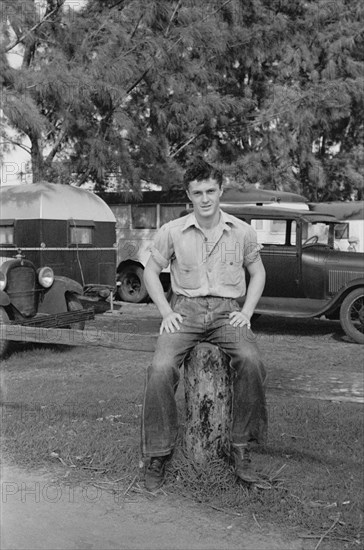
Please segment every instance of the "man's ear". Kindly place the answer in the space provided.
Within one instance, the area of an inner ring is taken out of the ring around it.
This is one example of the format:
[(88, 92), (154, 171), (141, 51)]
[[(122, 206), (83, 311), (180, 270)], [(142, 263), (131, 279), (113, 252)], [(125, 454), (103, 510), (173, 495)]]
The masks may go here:
[(220, 188), (219, 195), (219, 197), (221, 197), (223, 193), (224, 189), (222, 185)]
[(189, 200), (191, 200), (191, 195), (190, 197), (189, 189), (186, 189), (186, 194)]

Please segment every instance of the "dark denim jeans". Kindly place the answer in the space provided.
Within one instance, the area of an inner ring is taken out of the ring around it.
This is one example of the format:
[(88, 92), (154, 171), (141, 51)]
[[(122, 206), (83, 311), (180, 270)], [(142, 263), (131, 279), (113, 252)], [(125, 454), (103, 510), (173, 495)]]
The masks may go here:
[(267, 415), (264, 386), (266, 375), (253, 334), (247, 327), (235, 328), (229, 324), (229, 313), (240, 309), (236, 301), (229, 298), (206, 297), (194, 298), (178, 296), (173, 307), (183, 318), (180, 330), (173, 333), (164, 332), (159, 336), (152, 364), (148, 367), (142, 417), (142, 452), (145, 457), (168, 455), (174, 447), (178, 428), (177, 409), (175, 395), (180, 376), (179, 369), (190, 350), (199, 342), (206, 341), (219, 346), (231, 359), (230, 365), (234, 372), (233, 379), (233, 401), (232, 444), (236, 446), (245, 445), (251, 442), (261, 443), (264, 439), (267, 428)]

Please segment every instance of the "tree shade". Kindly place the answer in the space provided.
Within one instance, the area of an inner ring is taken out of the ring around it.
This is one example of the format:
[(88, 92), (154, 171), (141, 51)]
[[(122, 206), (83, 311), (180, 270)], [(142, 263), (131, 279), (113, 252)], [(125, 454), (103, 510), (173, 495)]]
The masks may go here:
[[(22, 137), (28, 136), (33, 179), (81, 185), (90, 180), (96, 183), (96, 190), (132, 188), (137, 194), (142, 181), (158, 183), (165, 189), (179, 188), (186, 162), (197, 153), (224, 169), (227, 175), (242, 187), (257, 183), (267, 189), (295, 192), (315, 201), (339, 199), (362, 198), (364, 175), (363, 159), (364, 151), (363, 7), (359, 0), (258, 0), (217, 2), (213, 0), (88, 0), (76, 11), (59, 0), (47, 0), (44, 13), (34, 0), (3, 0), (2, 39), (0, 57), (4, 117), (17, 134), (1, 133), (8, 148), (18, 144), (25, 147)], [(10, 66), (8, 53), (16, 51), (22, 56), (21, 67)]]

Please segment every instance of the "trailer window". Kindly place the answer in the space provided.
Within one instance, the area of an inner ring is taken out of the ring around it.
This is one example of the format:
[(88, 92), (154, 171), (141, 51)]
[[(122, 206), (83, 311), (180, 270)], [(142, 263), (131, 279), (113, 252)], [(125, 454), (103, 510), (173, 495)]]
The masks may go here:
[(172, 220), (180, 217), (182, 213), (186, 213), (186, 203), (179, 204), (170, 204), (160, 205), (160, 226)]
[(13, 245), (14, 243), (14, 223), (4, 223), (0, 225), (0, 245)]
[(133, 228), (138, 229), (155, 229), (157, 226), (157, 214), (156, 205), (132, 205), (132, 224)]
[(92, 245), (93, 241), (94, 223), (88, 221), (84, 222), (84, 221), (71, 220), (70, 223), (69, 237), (69, 241), (70, 245)]
[(116, 218), (117, 222), (117, 227), (120, 228), (125, 228), (129, 229), (131, 225), (131, 210), (130, 205), (126, 204), (124, 205), (111, 205), (110, 207), (114, 214)]

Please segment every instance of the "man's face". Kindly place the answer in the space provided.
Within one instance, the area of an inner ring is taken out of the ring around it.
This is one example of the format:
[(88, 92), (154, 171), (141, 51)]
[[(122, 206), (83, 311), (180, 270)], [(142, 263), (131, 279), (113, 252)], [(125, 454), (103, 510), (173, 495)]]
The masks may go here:
[(202, 218), (207, 219), (213, 218), (217, 211), (219, 210), (220, 200), (223, 190), (214, 178), (209, 178), (209, 179), (198, 181), (195, 180), (189, 183), (187, 195), (193, 204), (195, 215)]

